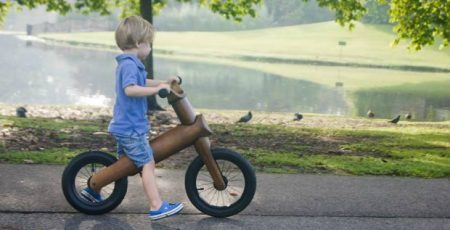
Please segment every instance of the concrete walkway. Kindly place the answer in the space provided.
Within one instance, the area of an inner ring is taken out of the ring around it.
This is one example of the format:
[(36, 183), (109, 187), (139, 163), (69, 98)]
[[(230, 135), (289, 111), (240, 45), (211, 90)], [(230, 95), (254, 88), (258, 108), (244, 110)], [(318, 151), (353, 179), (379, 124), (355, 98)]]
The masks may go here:
[[(278, 228), (329, 229), (397, 229), (450, 229), (450, 179), (427, 179), (384, 177), (361, 177), (351, 176), (284, 174), (258, 174), (257, 192), (253, 201), (242, 213), (231, 218), (223, 219), (211, 218), (202, 214), (191, 205), (185, 193), (184, 184), (184, 171), (156, 169), (161, 196), (168, 201), (184, 201), (186, 207), (180, 216), (169, 218), (150, 225), (154, 228), (166, 229), (179, 228), (203, 228), (208, 229), (212, 226), (219, 229), (240, 228), (271, 229)], [(39, 228), (52, 228), (59, 229), (63, 226), (78, 230), (79, 224), (91, 223), (88, 228), (95, 229), (96, 225), (115, 223), (123, 229), (137, 229), (150, 223), (145, 217), (147, 207), (139, 176), (129, 178), (129, 187), (127, 195), (121, 205), (108, 215), (98, 216), (87, 216), (79, 213), (66, 202), (61, 189), (61, 177), (64, 167), (44, 165), (20, 165), (0, 164), (0, 228), (28, 228), (38, 224)]]

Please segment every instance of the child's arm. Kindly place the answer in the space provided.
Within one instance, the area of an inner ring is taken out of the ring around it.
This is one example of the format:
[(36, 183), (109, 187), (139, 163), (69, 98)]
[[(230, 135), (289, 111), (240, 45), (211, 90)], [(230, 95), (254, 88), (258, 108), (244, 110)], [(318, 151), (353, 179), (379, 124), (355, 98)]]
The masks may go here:
[(173, 81), (178, 81), (176, 82), (180, 83), (179, 78), (176, 76), (171, 76), (167, 79), (169, 80), (164, 81), (151, 79), (146, 79), (146, 86), (148, 87), (152, 87), (159, 86), (161, 84), (169, 84)]
[(137, 85), (131, 85), (126, 87), (125, 90), (124, 89), (126, 95), (130, 97), (139, 97), (150, 96), (154, 95), (158, 93), (160, 89), (166, 88), (170, 93), (170, 87), (169, 85), (164, 83), (161, 83), (156, 86), (150, 87), (144, 87)]
[(156, 80), (150, 79), (146, 79), (146, 86), (149, 87), (153, 87), (158, 86), (163, 83), (167, 83), (167, 81)]

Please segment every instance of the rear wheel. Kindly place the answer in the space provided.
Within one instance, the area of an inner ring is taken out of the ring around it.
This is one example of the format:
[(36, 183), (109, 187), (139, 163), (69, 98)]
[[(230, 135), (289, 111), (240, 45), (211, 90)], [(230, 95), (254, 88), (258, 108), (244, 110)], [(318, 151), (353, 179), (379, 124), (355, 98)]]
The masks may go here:
[(116, 158), (107, 153), (96, 151), (91, 151), (89, 152), (82, 153), (72, 159), (63, 172), (62, 181), (62, 187), (64, 195), (69, 204), (80, 212), (87, 214), (95, 215), (107, 213), (117, 207), (122, 201), (127, 191), (127, 177), (118, 180), (102, 188), (100, 193), (104, 201), (93, 203), (81, 197), (81, 191), (87, 187), (88, 179), (94, 174), (104, 168), (116, 162)]
[(203, 213), (216, 217), (226, 217), (234, 215), (246, 208), (252, 200), (256, 190), (256, 178), (254, 170), (248, 161), (239, 154), (231, 150), (220, 148), (211, 150), (213, 157), (216, 161), (222, 173), (226, 186), (225, 190), (218, 190), (213, 186), (213, 181), (200, 156), (195, 159), (190, 165), (187, 171), (185, 179), (185, 186), (188, 197), (194, 206)]

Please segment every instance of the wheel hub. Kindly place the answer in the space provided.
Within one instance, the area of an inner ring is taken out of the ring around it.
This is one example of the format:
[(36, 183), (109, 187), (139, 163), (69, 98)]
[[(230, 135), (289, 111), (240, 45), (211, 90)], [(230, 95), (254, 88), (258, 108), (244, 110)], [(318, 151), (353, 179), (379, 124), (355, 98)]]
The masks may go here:
[(224, 189), (218, 188), (220, 187), (215, 184), (217, 183), (213, 183), (215, 188), (216, 189), (220, 191), (222, 191), (226, 189), (228, 185), (228, 179), (224, 176), (222, 175), (223, 180), (225, 185), (223, 188)]

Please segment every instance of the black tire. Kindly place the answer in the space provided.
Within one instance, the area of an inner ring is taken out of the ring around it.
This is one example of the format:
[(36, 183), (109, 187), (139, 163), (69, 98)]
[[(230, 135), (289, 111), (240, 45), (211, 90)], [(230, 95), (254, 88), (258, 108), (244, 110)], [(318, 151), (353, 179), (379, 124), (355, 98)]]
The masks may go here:
[[(222, 172), (227, 185), (227, 189), (223, 191), (216, 190), (213, 186), (212, 191), (217, 193), (217, 204), (219, 204), (219, 193), (227, 195), (235, 192), (226, 190), (233, 187), (231, 185), (232, 178), (227, 178), (226, 171), (224, 173), (225, 163), (235, 165), (237, 174), (234, 177), (240, 173), (242, 174), (243, 179), (242, 183), (244, 187), (240, 197), (236, 199), (236, 201), (227, 205), (225, 201), (230, 201), (228, 196), (226, 200), (223, 197), (223, 205), (222, 206), (210, 204), (213, 202), (208, 201), (207, 198), (202, 198), (200, 193), (206, 193), (207, 189), (211, 193), (212, 180), (208, 174), (206, 174), (211, 180), (211, 184), (197, 184), (201, 170), (205, 171), (204, 163), (199, 155), (189, 166), (185, 178), (185, 187), (188, 197), (192, 203), (197, 209), (206, 214), (211, 216), (223, 218), (237, 214), (247, 207), (253, 198), (256, 190), (256, 178), (254, 170), (250, 163), (243, 157), (239, 154), (231, 150), (222, 148), (218, 148), (216, 149), (212, 149), (212, 154)], [(233, 196), (230, 200), (234, 200)], [(203, 188), (208, 186), (208, 189)]]
[[(62, 187), (64, 195), (69, 204), (80, 212), (91, 215), (97, 215), (106, 213), (117, 207), (122, 201), (127, 191), (127, 177), (118, 180), (110, 185), (114, 184), (114, 188), (106, 199), (97, 203), (90, 202), (82, 198), (80, 194), (80, 189), (75, 184), (77, 177), (77, 175), (87, 165), (98, 165), (109, 166), (118, 160), (110, 154), (98, 151), (91, 151), (89, 152), (85, 152), (78, 155), (72, 159), (65, 169), (62, 176)], [(87, 187), (87, 180), (86, 185)]]

